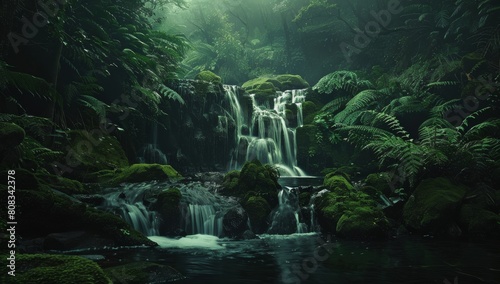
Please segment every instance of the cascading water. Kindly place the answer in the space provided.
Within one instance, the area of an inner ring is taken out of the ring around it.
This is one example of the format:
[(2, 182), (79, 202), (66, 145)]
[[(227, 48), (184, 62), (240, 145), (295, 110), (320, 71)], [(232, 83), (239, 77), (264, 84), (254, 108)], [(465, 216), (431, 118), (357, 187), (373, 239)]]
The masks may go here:
[(302, 233), (306, 233), (309, 231), (307, 223), (301, 222), (299, 199), (297, 189), (289, 187), (285, 187), (280, 191), (278, 195), (279, 201), (279, 205), (271, 214), (271, 225), (268, 230), (268, 234), (283, 234)]
[(159, 230), (160, 220), (155, 211), (148, 210), (144, 204), (144, 200), (148, 192), (151, 188), (151, 185), (147, 183), (142, 183), (140, 184), (127, 184), (121, 191), (115, 191), (104, 196), (105, 200), (104, 207), (112, 210), (116, 213), (122, 216), (123, 219), (128, 223), (133, 226), (133, 228), (147, 236), (155, 236), (159, 234)]
[(189, 234), (204, 234), (218, 236), (223, 236), (223, 220), (224, 216), (229, 210), (240, 206), (236, 200), (220, 196), (209, 191), (210, 185), (197, 182), (180, 185), (179, 189), (182, 194), (182, 198), (181, 202), (184, 204), (183, 211), (183, 219), (185, 231)]
[[(245, 123), (243, 112), (235, 92), (234, 86), (225, 86), (226, 93), (230, 101), (230, 114), (235, 124), (236, 140), (236, 145), (230, 165), (230, 169), (237, 169), (241, 167), (244, 162), (254, 159), (258, 159), (263, 163), (267, 163), (275, 165), (279, 168), (282, 176), (307, 176), (297, 165), (297, 161), (296, 128), (301, 127), (303, 123), (302, 110), (302, 104), (305, 99), (305, 90), (296, 90), (281, 92), (277, 92), (277, 96), (274, 100), (274, 104), (271, 109), (264, 103), (259, 103), (254, 94), (250, 96), (253, 109), (251, 119), (249, 123)], [(287, 117), (287, 106), (294, 105), (296, 109), (296, 120), (295, 127), (291, 127)], [(242, 134), (242, 130), (245, 126), (249, 128), (248, 134)]]
[(159, 149), (158, 144), (158, 126), (156, 122), (153, 122), (152, 129), (152, 143), (147, 144), (141, 149), (140, 154), (138, 158), (139, 162), (144, 163), (149, 163), (168, 164), (167, 158), (165, 154)]

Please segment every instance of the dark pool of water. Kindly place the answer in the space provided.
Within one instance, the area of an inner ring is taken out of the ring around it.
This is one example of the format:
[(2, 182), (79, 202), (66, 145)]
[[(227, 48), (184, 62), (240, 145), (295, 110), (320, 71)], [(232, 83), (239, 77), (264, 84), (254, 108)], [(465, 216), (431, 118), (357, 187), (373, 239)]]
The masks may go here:
[(333, 239), (325, 244), (325, 239), (313, 234), (278, 236), (267, 235), (257, 240), (236, 241), (232, 240), (219, 240), (214, 237), (196, 236), (176, 241), (165, 239), (164, 248), (151, 248), (107, 250), (92, 252), (104, 255), (106, 259), (99, 262), (104, 267), (138, 261), (149, 261), (173, 267), (187, 277), (175, 283), (372, 283), (442, 283), (446, 284), (485, 283), (500, 283), (500, 247), (497, 242), (454, 242), (412, 237), (407, 237), (385, 241), (372, 241), (368, 242), (337, 240)]

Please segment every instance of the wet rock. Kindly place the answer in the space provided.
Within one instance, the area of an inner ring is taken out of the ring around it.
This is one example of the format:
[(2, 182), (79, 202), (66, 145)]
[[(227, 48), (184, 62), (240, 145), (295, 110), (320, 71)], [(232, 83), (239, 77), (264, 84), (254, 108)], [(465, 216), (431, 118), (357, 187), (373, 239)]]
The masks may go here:
[(240, 207), (230, 209), (224, 216), (223, 219), (223, 230), (225, 236), (232, 238), (240, 238), (248, 228), (247, 222), (248, 218), (247, 213)]
[(44, 250), (58, 250), (56, 251), (70, 250), (88, 248), (110, 246), (114, 245), (112, 240), (103, 238), (85, 231), (69, 231), (71, 232), (56, 233), (50, 234), (44, 239), (43, 246)]

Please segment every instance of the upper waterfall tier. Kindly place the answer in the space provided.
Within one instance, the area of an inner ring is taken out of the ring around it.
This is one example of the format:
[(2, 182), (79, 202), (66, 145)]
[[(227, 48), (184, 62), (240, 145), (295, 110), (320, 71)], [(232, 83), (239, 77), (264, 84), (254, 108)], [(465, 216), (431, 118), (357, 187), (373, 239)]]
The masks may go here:
[(254, 159), (258, 159), (263, 163), (267, 163), (272, 164), (278, 167), (282, 176), (307, 176), (297, 165), (297, 152), (296, 129), (302, 126), (303, 122), (302, 111), (302, 104), (305, 100), (305, 90), (294, 90), (282, 92), (277, 92), (275, 97), (271, 103), (270, 100), (259, 100), (254, 95), (250, 95), (249, 103), (251, 104), (251, 115), (246, 115), (242, 108), (235, 91), (235, 86), (224, 86), (230, 105), (229, 114), (235, 125), (236, 136), (236, 147), (233, 151), (230, 168), (235, 169), (241, 168), (244, 162)]

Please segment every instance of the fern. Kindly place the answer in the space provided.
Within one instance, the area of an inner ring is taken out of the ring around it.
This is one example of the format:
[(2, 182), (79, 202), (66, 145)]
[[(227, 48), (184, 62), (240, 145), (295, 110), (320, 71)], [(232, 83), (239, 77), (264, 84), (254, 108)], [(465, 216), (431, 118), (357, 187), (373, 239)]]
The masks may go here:
[(106, 116), (106, 109), (110, 107), (108, 105), (96, 98), (91, 96), (83, 95), (79, 100), (83, 105), (89, 108), (95, 112), (102, 121)]
[(331, 94), (335, 92), (341, 92), (348, 95), (351, 95), (369, 87), (373, 88), (373, 85), (369, 81), (365, 80), (359, 80), (357, 74), (353, 72), (349, 71), (336, 71), (325, 76), (319, 80), (317, 84), (312, 89), (324, 94)]
[(389, 114), (373, 111), (370, 110), (365, 112), (368, 114), (372, 114), (373, 120), (372, 125), (376, 125), (377, 123), (381, 122), (385, 125), (396, 134), (400, 135), (399, 136), (408, 140), (410, 139), (410, 135), (409, 134), (401, 125), (398, 119), (395, 117)]
[(433, 82), (426, 85), (426, 87), (430, 88), (433, 87), (444, 87), (448, 86), (457, 85), (460, 83), (456, 81), (439, 81), (437, 82)]
[(18, 89), (20, 93), (28, 92), (34, 96), (38, 96), (47, 100), (58, 102), (60, 105), (61, 101), (61, 97), (53, 87), (48, 82), (41, 78), (33, 76), (29, 74), (20, 72), (16, 72), (8, 70), (8, 65), (4, 61), (0, 60), (0, 91), (2, 91), (3, 87), (11, 85)]
[(350, 100), (346, 105), (345, 109), (336, 115), (334, 118), (335, 123), (353, 124), (359, 117), (359, 115), (363, 113), (359, 110), (365, 109), (369, 106), (377, 102), (380, 96), (376, 90), (364, 90), (359, 93)]
[(160, 93), (165, 97), (171, 100), (176, 101), (182, 105), (186, 104), (185, 103), (185, 102), (181, 95), (175, 91), (163, 84), (160, 84)]

